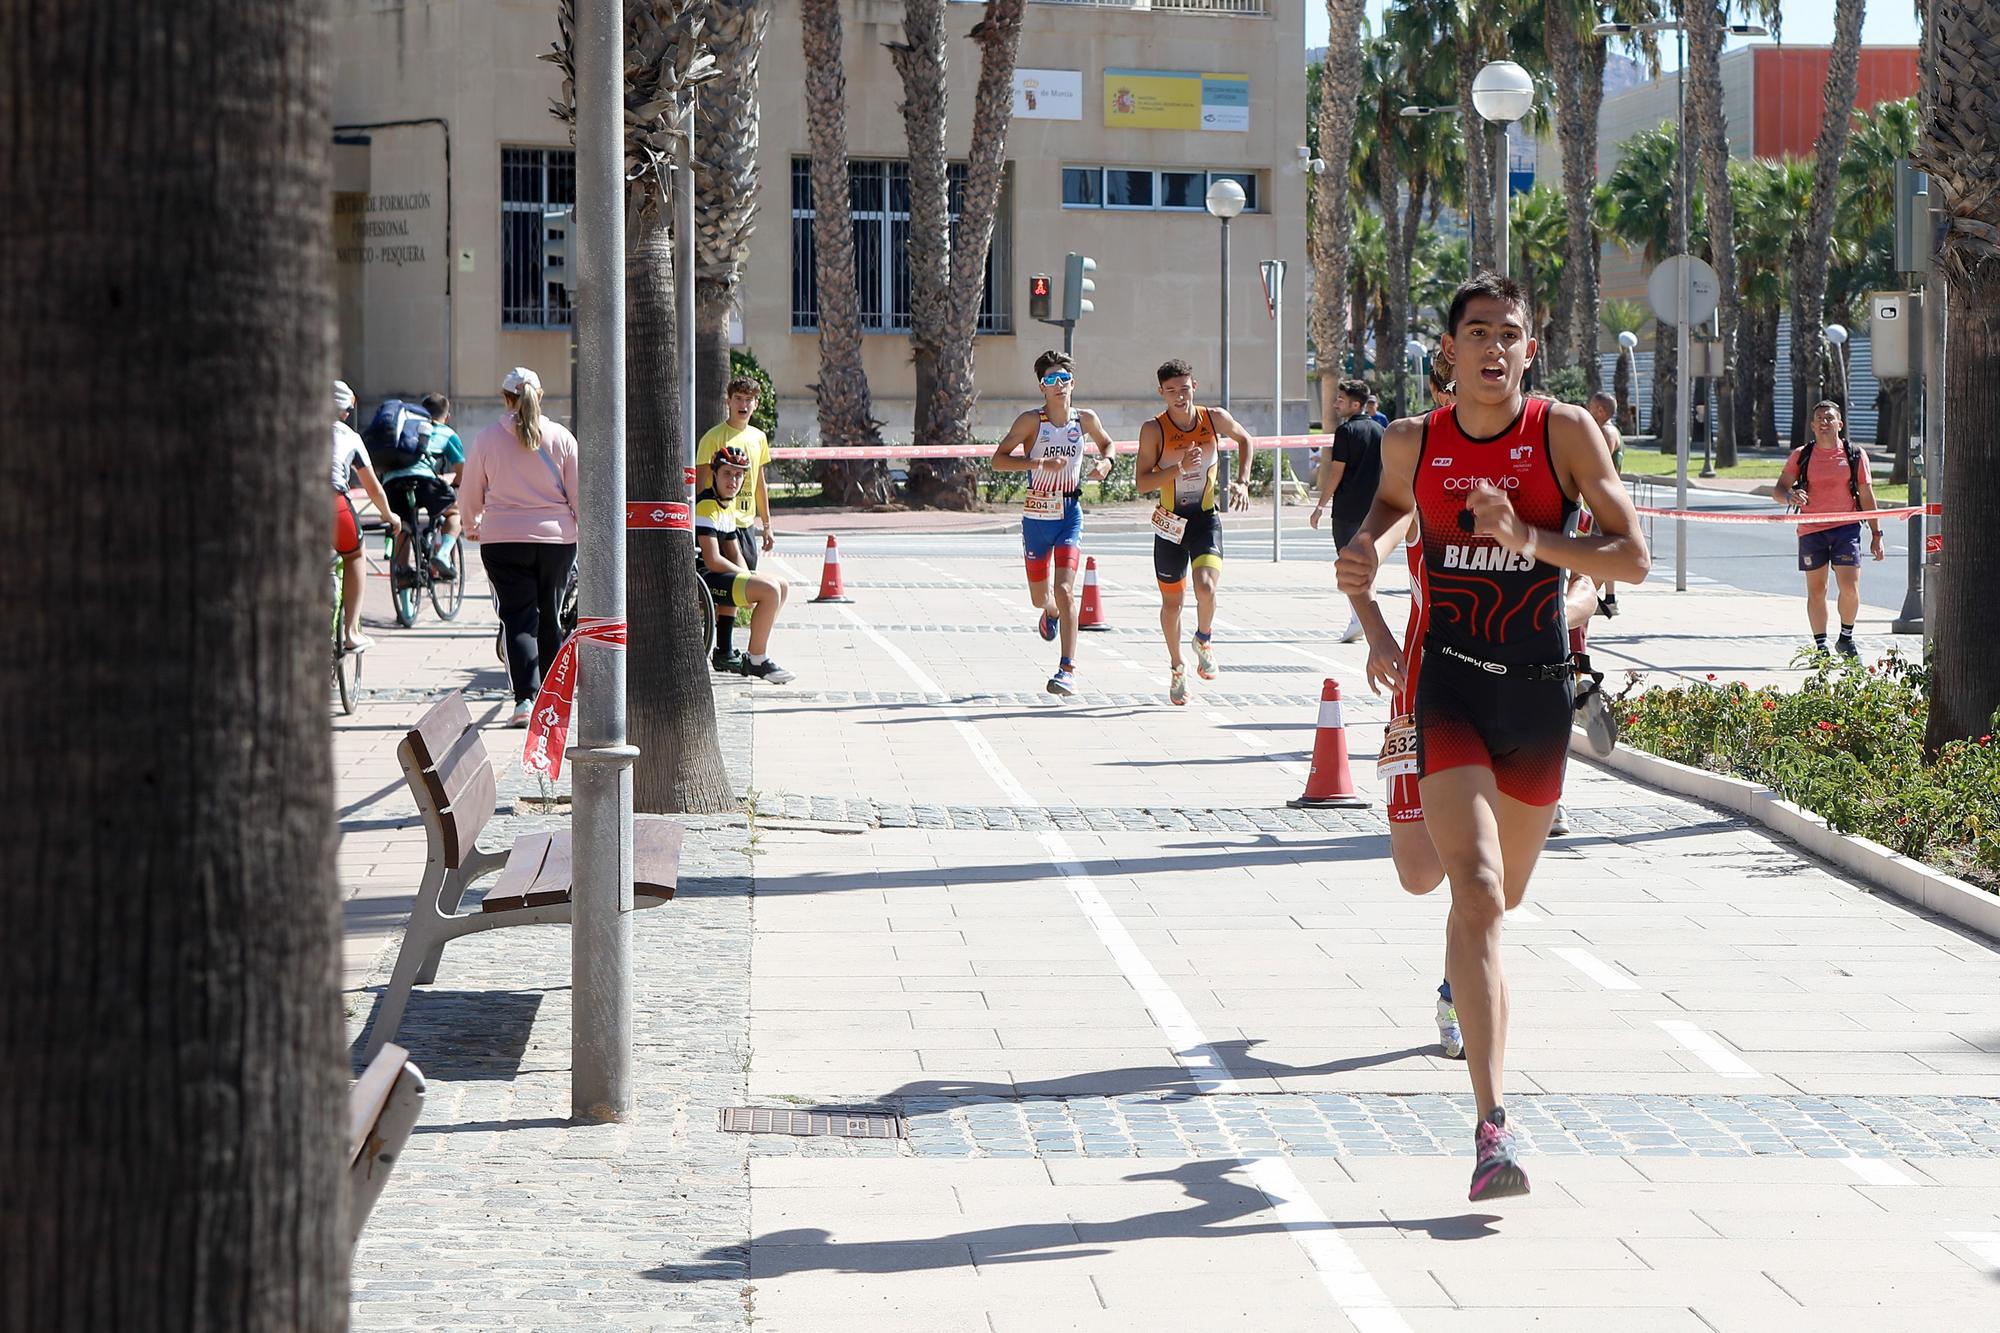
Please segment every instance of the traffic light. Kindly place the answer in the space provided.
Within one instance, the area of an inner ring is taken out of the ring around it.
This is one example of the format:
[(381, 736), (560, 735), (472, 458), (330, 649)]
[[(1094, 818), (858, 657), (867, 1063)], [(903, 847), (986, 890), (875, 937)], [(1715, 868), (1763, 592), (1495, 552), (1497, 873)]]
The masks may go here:
[(1030, 276), (1030, 292), (1029, 313), (1031, 318), (1038, 321), (1048, 321), (1052, 315), (1052, 280), (1050, 275), (1045, 273), (1035, 273)]
[(1064, 299), (1064, 319), (1074, 322), (1095, 309), (1087, 295), (1096, 289), (1094, 282), (1086, 275), (1096, 270), (1095, 260), (1073, 252), (1066, 256)]
[(571, 229), (574, 217), (574, 209), (560, 210), (541, 214), (542, 276), (544, 283), (569, 288), (574, 286), (571, 267)]

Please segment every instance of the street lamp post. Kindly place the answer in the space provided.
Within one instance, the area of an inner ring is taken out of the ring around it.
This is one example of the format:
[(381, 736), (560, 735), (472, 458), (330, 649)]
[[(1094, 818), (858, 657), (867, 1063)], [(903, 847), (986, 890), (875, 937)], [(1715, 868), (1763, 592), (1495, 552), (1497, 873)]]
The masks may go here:
[[(1636, 333), (1630, 330), (1625, 330), (1618, 333), (1617, 342), (1621, 350), (1621, 355), (1626, 359), (1628, 371), (1628, 379), (1635, 401), (1637, 389), (1636, 350), (1638, 339)], [(1620, 409), (1626, 405), (1619, 404)], [(1622, 421), (1619, 428), (1623, 429)]]
[[(1688, 492), (1690, 388), (1690, 284), (1693, 266), (1685, 261), (1688, 253), (1688, 162), (1684, 92), (1686, 59), (1684, 18), (1643, 23), (1599, 23), (1592, 31), (1599, 38), (1671, 31), (1676, 35), (1676, 161), (1675, 165), (1676, 261), (1681, 261), (1676, 297), (1676, 372), (1675, 376), (1676, 508), (1686, 510)], [(1687, 590), (1687, 533), (1685, 520), (1676, 518), (1676, 591)], [(1752, 24), (1730, 24), (1725, 31), (1734, 36), (1766, 36), (1766, 28)]]
[[(1230, 357), (1230, 222), (1244, 211), (1247, 200), (1244, 190), (1236, 181), (1226, 178), (1214, 182), (1208, 189), (1205, 200), (1207, 211), (1220, 221), (1220, 336), (1219, 379), (1221, 406), (1225, 412), (1231, 409)], [(1217, 504), (1219, 508), (1226, 508), (1230, 481), (1228, 456), (1225, 450), (1219, 460)]]
[(1522, 66), (1512, 61), (1493, 61), (1481, 68), (1473, 81), (1472, 98), (1475, 109), (1483, 119), (1500, 127), (1500, 148), (1494, 159), (1496, 180), (1495, 201), (1496, 252), (1498, 272), (1504, 277), (1510, 272), (1509, 206), (1510, 180), (1507, 146), (1507, 126), (1527, 115), (1533, 106), (1534, 86), (1532, 78)]

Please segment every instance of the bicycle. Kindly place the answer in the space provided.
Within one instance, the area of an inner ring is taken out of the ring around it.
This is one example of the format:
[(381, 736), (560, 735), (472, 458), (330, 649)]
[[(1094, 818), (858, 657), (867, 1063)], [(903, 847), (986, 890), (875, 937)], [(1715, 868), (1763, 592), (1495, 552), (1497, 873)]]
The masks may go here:
[(392, 600), (398, 625), (405, 628), (414, 626), (426, 593), (439, 618), (455, 622), (464, 606), (467, 560), (460, 542), (448, 577), (438, 573), (438, 544), (443, 534), (442, 525), (428, 510), (420, 510), (413, 528), (407, 534), (411, 562), (408, 568), (398, 568), (393, 559), (397, 540), (392, 532), (387, 539), (391, 566)]
[(332, 671), (342, 714), (351, 717), (359, 706), (359, 686), (364, 653), (346, 646), (343, 565), (342, 557), (335, 555), (332, 562)]
[[(578, 621), (577, 601), (579, 576), (577, 566), (573, 563), (561, 598), (559, 624), (564, 640), (575, 631)], [(700, 612), (704, 638), (704, 657), (713, 652), (716, 634), (716, 609), (713, 594), (701, 578), (697, 569), (696, 587), (700, 603)], [(506, 628), (502, 625), (496, 629), (496, 656), (502, 664), (506, 663)]]

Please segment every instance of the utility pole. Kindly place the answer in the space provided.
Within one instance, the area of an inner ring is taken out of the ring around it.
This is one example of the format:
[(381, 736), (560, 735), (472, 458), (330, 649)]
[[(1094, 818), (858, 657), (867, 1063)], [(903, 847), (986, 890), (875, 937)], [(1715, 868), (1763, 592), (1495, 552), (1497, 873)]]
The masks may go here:
[[(575, 0), (577, 221), (580, 286), (575, 314), (580, 400), (590, 408), (579, 464), (579, 618), (623, 623), (625, 616), (625, 392), (623, 18), (621, 0)], [(626, 662), (623, 650), (585, 639), (577, 644), (577, 729), (567, 757), (573, 765), (572, 1042), (572, 1116), (585, 1121), (626, 1120), (632, 1113), (632, 975), (631, 934), (633, 855), (631, 766), (639, 751), (626, 743)]]

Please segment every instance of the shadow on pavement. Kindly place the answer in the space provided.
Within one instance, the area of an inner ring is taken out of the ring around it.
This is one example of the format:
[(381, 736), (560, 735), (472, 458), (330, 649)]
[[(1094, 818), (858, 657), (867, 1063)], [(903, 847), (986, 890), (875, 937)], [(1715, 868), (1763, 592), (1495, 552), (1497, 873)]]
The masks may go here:
[[(1178, 1184), (1193, 1206), (1165, 1208), (1108, 1221), (1062, 1220), (978, 1228), (944, 1235), (875, 1242), (842, 1243), (824, 1228), (793, 1228), (752, 1238), (747, 1276), (753, 1281), (809, 1272), (884, 1274), (1001, 1264), (1073, 1260), (1107, 1254), (1110, 1246), (1164, 1238), (1227, 1239), (1302, 1230), (1420, 1232), (1438, 1240), (1466, 1240), (1498, 1235), (1496, 1215), (1478, 1214), (1416, 1219), (1381, 1217), (1331, 1221), (1292, 1229), (1274, 1220), (1247, 1221), (1268, 1209), (1269, 1201), (1257, 1187), (1232, 1177), (1242, 1164), (1239, 1160), (1203, 1160), (1123, 1177), (1129, 1183), (1166, 1181)], [(705, 1264), (670, 1264), (643, 1271), (641, 1275), (662, 1281), (742, 1280), (746, 1276), (740, 1245), (704, 1251)]]
[[(522, 1071), (522, 1062), (545, 991), (480, 990), (460, 992), (419, 985), (413, 989), (394, 1041), (408, 1050), (427, 1077), (452, 1081), (514, 1080)], [(357, 1074), (380, 1006), (382, 987), (374, 987), (376, 1009), (350, 1048), (350, 1060)]]

